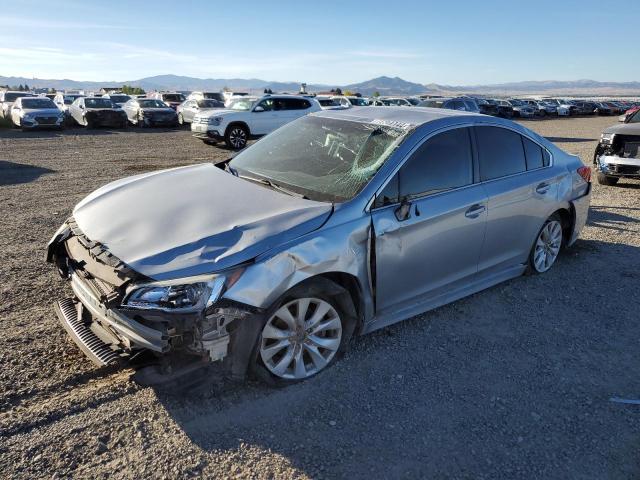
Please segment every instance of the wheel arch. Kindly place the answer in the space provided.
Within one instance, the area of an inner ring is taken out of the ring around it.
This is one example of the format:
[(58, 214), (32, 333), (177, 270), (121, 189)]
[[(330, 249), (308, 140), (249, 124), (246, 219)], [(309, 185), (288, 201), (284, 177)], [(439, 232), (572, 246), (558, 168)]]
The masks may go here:
[(225, 134), (224, 132), (225, 136), (231, 128), (235, 126), (242, 126), (247, 131), (247, 135), (250, 136), (251, 134), (251, 130), (246, 122), (241, 120), (235, 120), (231, 122), (230, 122), (225, 129)]

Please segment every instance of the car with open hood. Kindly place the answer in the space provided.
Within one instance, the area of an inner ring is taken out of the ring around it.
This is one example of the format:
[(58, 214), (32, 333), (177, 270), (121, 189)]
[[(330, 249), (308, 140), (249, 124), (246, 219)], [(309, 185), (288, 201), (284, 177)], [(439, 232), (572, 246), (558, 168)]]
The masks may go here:
[(69, 106), (68, 113), (73, 120), (79, 125), (89, 128), (103, 127), (120, 128), (127, 128), (127, 119), (125, 114), (121, 109), (116, 107), (109, 99), (101, 97), (79, 97)]
[(178, 116), (175, 110), (159, 99), (145, 98), (133, 98), (124, 104), (123, 109), (130, 123), (136, 126), (143, 127), (173, 127), (178, 125)]
[(20, 127), (25, 130), (49, 128), (62, 129), (64, 125), (64, 115), (56, 106), (51, 99), (44, 97), (19, 97), (14, 101), (10, 111), (10, 119), (15, 126)]
[(585, 223), (590, 200), (590, 168), (542, 137), (514, 122), (483, 115), (440, 109), (389, 107), (355, 107), (344, 110), (321, 111), (289, 122), (225, 162), (175, 168), (123, 178), (98, 189), (79, 202), (48, 244), (47, 258), (70, 284), (73, 295), (56, 303), (57, 315), (72, 339), (98, 365), (118, 363), (145, 352), (153, 354), (159, 364), (154, 371), (182, 371), (180, 359), (189, 358), (198, 364), (214, 362), (230, 376), (243, 379), (249, 372), (276, 383), (288, 383), (306, 379), (328, 368), (345, 350), (352, 335), (368, 333), (529, 272), (541, 275), (553, 266), (562, 248), (574, 243)]
[(611, 186), (616, 185), (621, 178), (631, 178), (640, 179), (640, 109), (627, 118), (620, 124), (614, 125), (605, 129), (596, 148), (593, 161), (597, 172), (597, 179), (599, 184)]

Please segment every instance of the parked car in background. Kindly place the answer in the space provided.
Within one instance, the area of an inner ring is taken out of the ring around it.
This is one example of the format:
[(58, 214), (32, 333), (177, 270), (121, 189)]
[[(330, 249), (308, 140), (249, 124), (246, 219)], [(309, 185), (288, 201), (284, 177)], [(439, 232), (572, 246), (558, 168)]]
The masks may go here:
[(515, 117), (526, 118), (531, 118), (536, 115), (536, 111), (533, 107), (518, 99), (509, 99), (507, 101), (513, 109)]
[(125, 94), (115, 93), (113, 94), (106, 94), (101, 97), (106, 98), (108, 98), (115, 105), (120, 108), (122, 108), (124, 104), (132, 98), (131, 96)]
[(419, 103), (421, 103), (422, 99), (418, 97), (406, 97), (406, 100), (413, 106), (418, 106)]
[(493, 116), (498, 116), (498, 106), (484, 98), (473, 98), (478, 106), (480, 113)]
[(514, 112), (513, 108), (506, 100), (500, 99), (484, 99), (489, 103), (496, 106), (497, 110), (497, 115), (498, 117), (510, 119), (514, 117)]
[(265, 135), (290, 122), (307, 114), (321, 110), (320, 104), (314, 99), (301, 96), (283, 95), (266, 95), (262, 97), (245, 97), (232, 101), (224, 111), (208, 111), (195, 115), (191, 127), (194, 137), (198, 138), (208, 144), (224, 141), (228, 147), (237, 150), (245, 147), (249, 139)]
[(95, 363), (102, 365), (149, 351), (174, 375), (178, 359), (192, 358), (194, 362), (221, 362), (226, 374), (242, 380), (250, 370), (276, 384), (287, 384), (310, 378), (329, 367), (346, 348), (352, 335), (369, 333), (524, 274), (543, 274), (553, 267), (563, 247), (574, 244), (585, 224), (590, 198), (589, 168), (539, 135), (509, 121), (478, 115), (413, 108), (373, 107), (314, 113), (286, 124), (218, 167), (210, 163), (142, 174), (105, 185), (80, 202), (48, 243), (47, 259), (70, 285), (76, 298), (59, 299), (55, 310), (70, 336)]
[(458, 97), (454, 98), (442, 97), (432, 98), (424, 100), (418, 105), (419, 107), (440, 108), (477, 113), (480, 113), (480, 109), (474, 99), (467, 97)]
[(320, 105), (323, 110), (334, 110), (341, 109), (350, 108), (351, 104), (347, 105), (342, 103), (337, 99), (333, 97), (329, 96), (316, 96), (315, 99)]
[(54, 102), (59, 110), (64, 111), (62, 112), (68, 113), (69, 107), (76, 99), (84, 97), (86, 95), (73, 93), (74, 94), (66, 94), (63, 92), (58, 92), (54, 98)]
[(13, 104), (17, 98), (26, 97), (30, 97), (35, 96), (29, 92), (17, 91), (12, 91), (8, 90), (6, 91), (0, 91), (0, 101), (1, 113), (3, 118), (9, 119), (11, 115), (11, 108)]
[(179, 105), (183, 103), (186, 99), (184, 95), (180, 93), (174, 92), (155, 92), (147, 96), (149, 98), (159, 100), (163, 102), (168, 106), (174, 110), (176, 110)]
[(178, 116), (178, 123), (181, 125), (192, 122), (195, 115), (204, 111), (215, 109), (223, 109), (225, 104), (221, 101), (213, 99), (201, 99), (199, 100), (187, 100), (176, 108), (176, 112)]
[(238, 99), (238, 98), (250, 96), (247, 92), (226, 91), (222, 92), (222, 93), (226, 106), (232, 100)]
[(640, 110), (640, 106), (636, 106), (629, 108), (624, 114), (620, 115), (618, 119), (620, 122), (624, 122), (628, 120), (633, 114), (639, 110)]
[(624, 113), (625, 109), (623, 106), (616, 102), (610, 101), (608, 102), (604, 102), (611, 110), (614, 115), (620, 114)]
[(58, 109), (51, 99), (44, 97), (18, 97), (13, 103), (10, 112), (10, 119), (15, 126), (20, 127), (24, 130), (47, 128), (51, 128), (62, 129), (64, 125), (64, 113)]
[(338, 102), (345, 108), (349, 108), (353, 106), (368, 106), (374, 103), (373, 102), (363, 97), (351, 96), (335, 95), (330, 97)]
[(414, 106), (413, 103), (409, 102), (406, 98), (396, 97), (381, 97), (380, 99), (384, 102), (386, 106), (394, 106), (409, 107)]
[(173, 127), (178, 124), (178, 116), (175, 110), (159, 99), (147, 98), (141, 99), (132, 99), (123, 105), (123, 109), (129, 121), (134, 125), (142, 127), (154, 127), (158, 126)]
[(78, 97), (69, 107), (68, 112), (71, 118), (79, 125), (89, 128), (103, 127), (122, 128), (127, 128), (127, 119), (125, 113), (121, 108), (117, 108), (109, 99), (101, 97)]
[(612, 109), (606, 103), (602, 102), (595, 102), (596, 108), (596, 112), (598, 115), (609, 116), (607, 115), (612, 115), (613, 113)]
[(620, 178), (640, 178), (640, 109), (625, 120), (624, 124), (611, 126), (604, 130), (594, 154), (594, 162), (597, 172), (597, 179), (599, 184), (612, 186), (617, 184)]
[(225, 102), (225, 98), (222, 92), (214, 92), (198, 91), (194, 91), (187, 96), (187, 100), (200, 100), (211, 99), (216, 100), (223, 103)]

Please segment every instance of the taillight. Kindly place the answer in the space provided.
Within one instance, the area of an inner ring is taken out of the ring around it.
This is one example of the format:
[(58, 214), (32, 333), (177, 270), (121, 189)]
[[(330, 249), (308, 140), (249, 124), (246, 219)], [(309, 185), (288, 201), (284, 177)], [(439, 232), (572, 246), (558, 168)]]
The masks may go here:
[(583, 166), (577, 169), (577, 173), (583, 178), (585, 182), (590, 183), (591, 179), (591, 168), (587, 166)]

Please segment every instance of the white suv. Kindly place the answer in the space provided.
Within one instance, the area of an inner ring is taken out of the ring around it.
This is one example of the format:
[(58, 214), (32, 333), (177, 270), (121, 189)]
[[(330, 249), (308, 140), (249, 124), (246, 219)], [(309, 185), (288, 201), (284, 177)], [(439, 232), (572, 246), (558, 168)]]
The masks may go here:
[(224, 140), (228, 147), (236, 150), (244, 148), (249, 138), (256, 137), (267, 134), (287, 123), (310, 113), (322, 110), (320, 104), (314, 99), (301, 96), (283, 95), (266, 95), (262, 97), (242, 97), (231, 102), (225, 110), (204, 111), (195, 115), (191, 125), (193, 135), (208, 144), (213, 144)]

